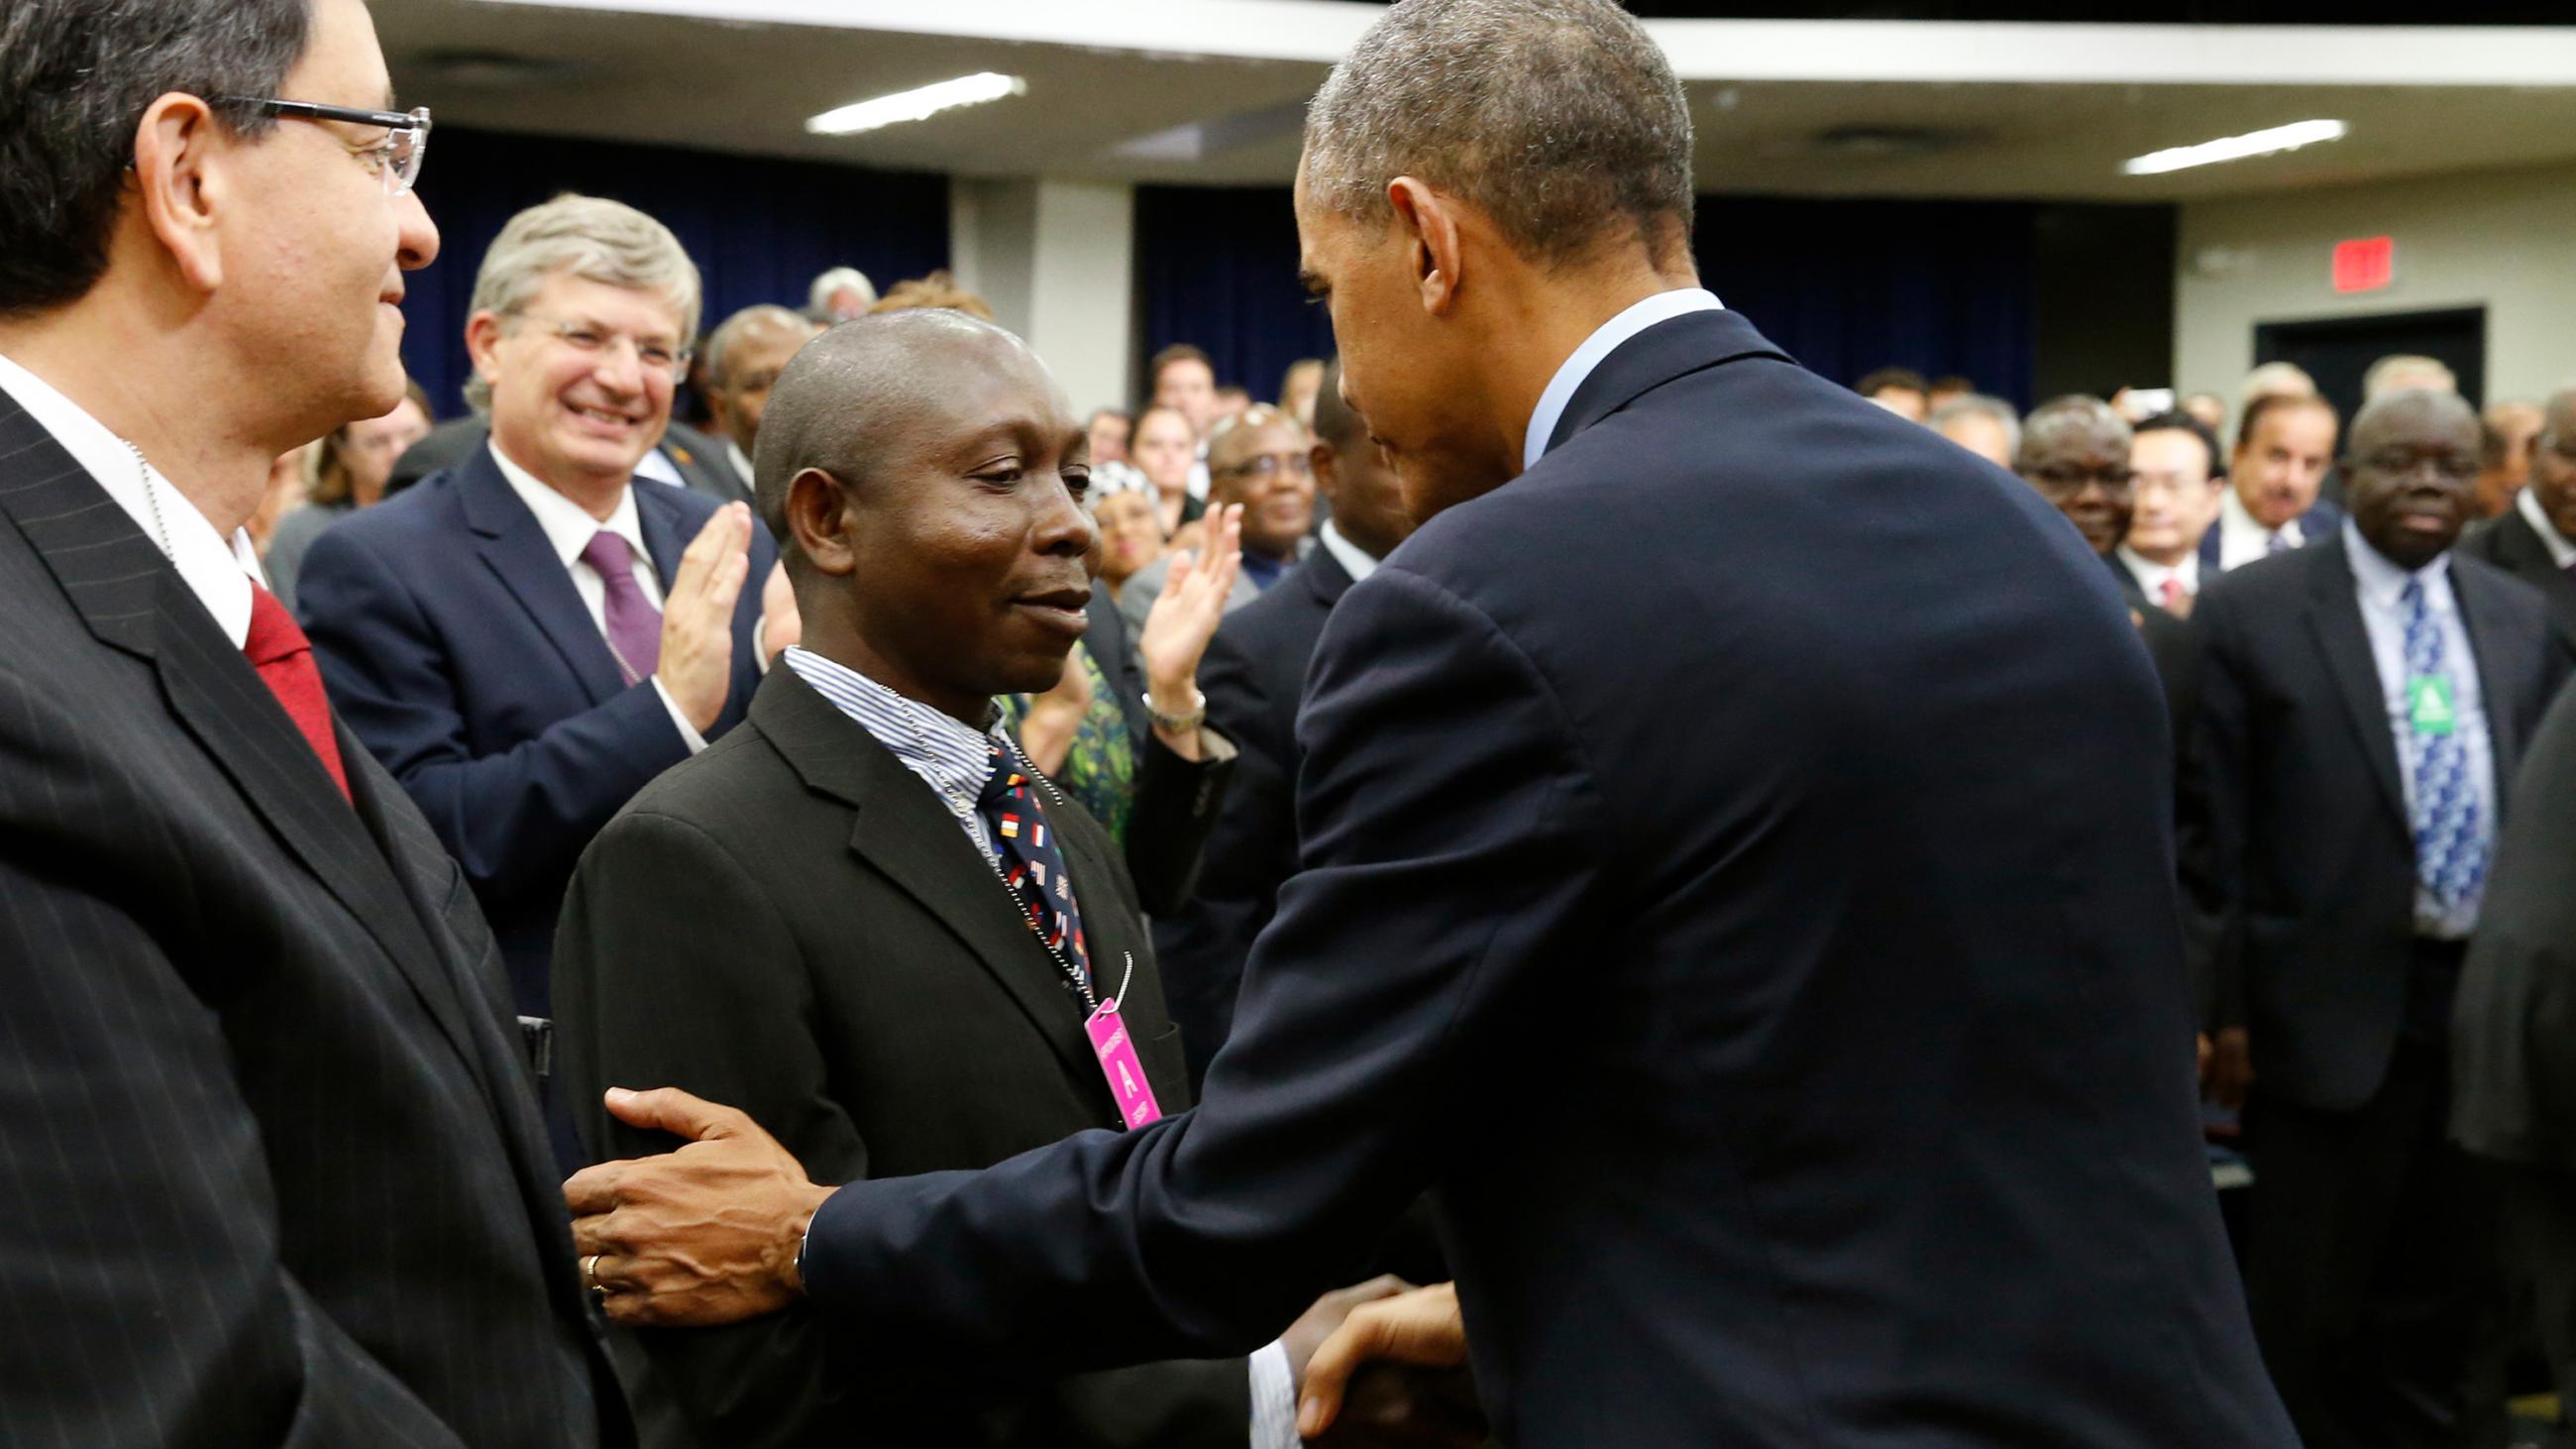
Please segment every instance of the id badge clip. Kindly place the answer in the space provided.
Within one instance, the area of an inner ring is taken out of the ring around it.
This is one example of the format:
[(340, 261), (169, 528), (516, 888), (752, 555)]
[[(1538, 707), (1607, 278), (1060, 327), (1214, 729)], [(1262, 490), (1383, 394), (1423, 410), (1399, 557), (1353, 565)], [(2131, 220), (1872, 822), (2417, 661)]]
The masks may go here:
[(1162, 1115), (1118, 1006), (1133, 975), (1133, 954), (1127, 956), (1127, 971), (1118, 993), (1102, 1000), (1084, 1022), (1084, 1028), (1127, 1129), (1137, 1129), (1159, 1120)]

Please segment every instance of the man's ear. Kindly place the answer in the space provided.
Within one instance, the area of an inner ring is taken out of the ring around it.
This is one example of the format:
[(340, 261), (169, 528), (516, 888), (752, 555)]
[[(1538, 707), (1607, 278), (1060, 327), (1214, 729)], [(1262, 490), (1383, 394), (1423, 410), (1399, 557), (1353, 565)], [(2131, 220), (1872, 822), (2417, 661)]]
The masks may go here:
[(1331, 445), (1318, 441), (1310, 447), (1310, 464), (1316, 493), (1330, 501), (1337, 499), (1338, 471), (1338, 454)]
[(217, 235), (219, 213), (233, 198), (222, 161), (238, 143), (199, 97), (177, 92), (162, 95), (149, 106), (138, 124), (134, 142), (133, 171), (142, 217), (185, 281), (199, 292), (212, 293), (222, 282), (221, 248)]
[(489, 309), (479, 309), (470, 316), (465, 331), (465, 340), (475, 374), (488, 385), (497, 382), (499, 371), (496, 356), (497, 346), (504, 334), (505, 326), (501, 316)]
[(846, 577), (855, 570), (855, 552), (851, 542), (850, 500), (842, 482), (824, 469), (810, 467), (797, 472), (788, 485), (784, 511), (785, 520), (796, 547), (816, 572), (831, 577)]
[(1464, 259), (1456, 203), (1416, 178), (1400, 175), (1388, 183), (1388, 195), (1399, 236), (1410, 249), (1418, 293), (1425, 311), (1436, 316), (1446, 315), (1453, 305), (1463, 280)]

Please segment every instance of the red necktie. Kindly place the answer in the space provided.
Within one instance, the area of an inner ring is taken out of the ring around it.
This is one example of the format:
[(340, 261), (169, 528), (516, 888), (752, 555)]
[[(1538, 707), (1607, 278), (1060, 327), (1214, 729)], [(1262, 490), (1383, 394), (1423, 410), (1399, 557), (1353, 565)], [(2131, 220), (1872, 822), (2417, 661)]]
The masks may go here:
[(332, 726), (328, 701), (308, 639), (281, 602), (270, 591), (254, 582), (252, 614), (243, 652), (310, 745), (345, 798), (351, 794)]
[(2178, 577), (2170, 575), (2160, 585), (2161, 604), (2168, 612), (2175, 611), (2184, 591)]

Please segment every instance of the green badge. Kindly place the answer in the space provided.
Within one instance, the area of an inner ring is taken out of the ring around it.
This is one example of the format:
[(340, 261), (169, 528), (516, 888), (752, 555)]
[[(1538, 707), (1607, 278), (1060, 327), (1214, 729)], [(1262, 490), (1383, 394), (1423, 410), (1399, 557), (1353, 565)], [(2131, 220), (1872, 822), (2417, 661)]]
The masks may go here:
[(2409, 676), (2406, 686), (2412, 732), (2420, 735), (2445, 736), (2452, 734), (2456, 726), (2456, 714), (2452, 685), (2447, 675)]

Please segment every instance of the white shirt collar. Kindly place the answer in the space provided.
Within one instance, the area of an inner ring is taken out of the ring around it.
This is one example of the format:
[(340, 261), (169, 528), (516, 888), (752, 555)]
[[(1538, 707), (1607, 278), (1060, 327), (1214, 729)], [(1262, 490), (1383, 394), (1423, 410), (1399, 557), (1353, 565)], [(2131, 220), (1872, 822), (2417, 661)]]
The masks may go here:
[(1318, 533), (1322, 546), (1345, 571), (1354, 583), (1364, 580), (1376, 570), (1379, 560), (1348, 540), (1329, 518)]
[(2563, 570), (2576, 563), (2576, 541), (2571, 541), (2560, 535), (2541, 507), (2532, 488), (2527, 485), (2517, 494), (2515, 506), (2537, 534), (2556, 566)]
[(1651, 326), (1687, 313), (1723, 310), (1721, 301), (1705, 288), (1682, 288), (1655, 294), (1638, 301), (1601, 325), (1563, 362), (1542, 393), (1530, 421), (1524, 444), (1523, 469), (1533, 468), (1547, 450), (1548, 442), (1578, 388), (1611, 352)]
[(621, 490), (616, 508), (605, 522), (594, 519), (585, 509), (513, 462), (494, 442), (487, 444), (503, 476), (534, 515), (567, 570), (576, 562), (595, 534), (605, 528), (627, 542), (635, 560), (651, 569), (653, 565), (641, 535), (632, 483)]
[(2124, 542), (2116, 547), (2117, 556), (2152, 597), (2167, 578), (2179, 579), (2185, 594), (2197, 594), (2199, 586), (2199, 557), (2196, 549), (2186, 551), (2178, 563), (2171, 565), (2160, 564), (2137, 552)]
[(0, 385), (69, 453), (158, 549), (166, 528), (169, 561), (236, 649), (247, 640), (253, 604), (252, 584), (265, 582), (248, 531), (237, 528), (229, 542), (188, 498), (147, 462), (138, 470), (134, 449), (75, 402), (7, 357), (0, 355)]
[(754, 487), (754, 463), (752, 458), (745, 453), (738, 443), (728, 436), (725, 440), (728, 457), (744, 486), (748, 488)]
[[(2267, 529), (2251, 513), (2232, 484), (2223, 491), (2221, 521), (2224, 532), (2221, 539), (2233, 534), (2250, 543), (2252, 556), (2259, 557), (2267, 550), (2269, 540), (2275, 530)], [(2289, 546), (2298, 547), (2306, 542), (2301, 524), (2295, 517), (2277, 530)]]
[(2340, 529), (2358, 587), (2371, 602), (2385, 609), (2394, 610), (2408, 581), (2421, 581), (2428, 607), (2440, 613), (2448, 608), (2447, 570), (2450, 556), (2447, 550), (2419, 569), (2410, 572), (2381, 554), (2368, 543), (2348, 517)]

